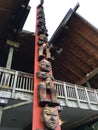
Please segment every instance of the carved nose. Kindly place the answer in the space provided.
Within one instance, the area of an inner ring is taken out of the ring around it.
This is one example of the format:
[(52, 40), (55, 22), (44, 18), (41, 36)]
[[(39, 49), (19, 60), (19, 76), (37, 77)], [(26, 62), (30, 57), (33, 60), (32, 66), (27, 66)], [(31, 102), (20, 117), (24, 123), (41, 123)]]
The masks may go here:
[(54, 121), (55, 120), (54, 116), (51, 116), (51, 120)]

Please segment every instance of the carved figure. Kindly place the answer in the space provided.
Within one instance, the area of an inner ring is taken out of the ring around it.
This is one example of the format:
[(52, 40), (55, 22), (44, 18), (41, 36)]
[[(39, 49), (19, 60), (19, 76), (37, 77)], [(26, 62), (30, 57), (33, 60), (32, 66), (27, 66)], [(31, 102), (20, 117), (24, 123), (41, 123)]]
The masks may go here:
[[(55, 130), (58, 124), (59, 119), (58, 117), (57, 110), (53, 107), (58, 106), (59, 106), (59, 102), (57, 100), (57, 91), (55, 87), (53, 82), (53, 78), (51, 74), (49, 73), (51, 70), (52, 69), (51, 62), (48, 62), (53, 60), (52, 56), (51, 58), (50, 46), (49, 46), (47, 37), (48, 35), (47, 30), (45, 26), (46, 23), (45, 20), (43, 6), (44, 0), (41, 0), (41, 2), (39, 6), (38, 7), (38, 15), (37, 17), (38, 21), (38, 25), (37, 23), (38, 30), (37, 34), (39, 38), (38, 41), (38, 56), (39, 66), (41, 71), (37, 72), (36, 74), (38, 78), (43, 79), (41, 80), (43, 81), (39, 82), (38, 87), (39, 101), (39, 105), (42, 107), (44, 107), (42, 113), (42, 120), (44, 124), (45, 128), (45, 130)], [(39, 128), (35, 129), (38, 130), (42, 130)]]
[(54, 60), (52, 56), (51, 58), (51, 54), (49, 46), (47, 46), (46, 51), (46, 59), (51, 62), (52, 61)]
[(52, 79), (49, 77), (48, 78), (47, 77), (45, 81), (44, 81), (46, 85), (47, 89), (50, 89), (54, 86), (53, 83)]
[[(52, 107), (57, 106), (59, 105), (59, 102), (57, 100), (57, 91), (51, 79), (52, 78), (47, 78), (47, 79), (43, 81), (38, 84), (39, 94), (39, 105), (43, 107), (44, 106), (47, 104), (50, 106), (54, 106)], [(48, 98), (47, 97), (47, 93), (51, 94), (50, 95), (50, 99)]]
[(40, 78), (44, 80), (47, 78), (52, 78), (50, 79), (54, 80), (53, 76), (49, 73), (41, 71), (38, 71), (36, 74), (38, 78)]
[(45, 25), (46, 24), (45, 19), (46, 18), (40, 18), (39, 20), (38, 18), (38, 23), (43, 23)]
[[(41, 14), (38, 16), (38, 24), (37, 24), (37, 27), (38, 27), (38, 36), (40, 36), (41, 37), (41, 40), (45, 40), (46, 42), (47, 38), (46, 37), (48, 36), (48, 33), (47, 32), (49, 31), (47, 30), (45, 25), (44, 22), (40, 21), (41, 17), (43, 17), (43, 15)], [(46, 35), (44, 36), (44, 35)], [(41, 36), (40, 35), (41, 35)], [(40, 38), (39, 38), (40, 39)]]
[(52, 67), (51, 68), (51, 63), (47, 60), (44, 59), (40, 61), (39, 65), (42, 71), (49, 72), (51, 71)]
[(39, 40), (38, 42), (38, 46), (41, 46), (46, 43), (44, 42)]
[(47, 36), (48, 36), (48, 34), (46, 28), (45, 29), (42, 24), (42, 27), (40, 24), (40, 27), (38, 29), (38, 35), (43, 34)]
[[(45, 42), (47, 42), (47, 38), (45, 34), (40, 34), (39, 36), (39, 40), (41, 40)], [(39, 23), (41, 22), (40, 20)]]
[(52, 61), (53, 59), (51, 56), (50, 50), (48, 45), (45, 43), (43, 45), (38, 48), (38, 61), (41, 61), (45, 56), (48, 61)]
[(38, 61), (42, 61), (40, 60), (44, 59), (45, 56), (43, 52), (44, 52), (44, 47), (47, 45), (44, 44), (38, 48)]
[(47, 92), (45, 82), (41, 82), (38, 84), (39, 94), (39, 105), (42, 107), (49, 103), (50, 103), (50, 99), (46, 98), (46, 90)]
[(37, 18), (39, 19), (44, 17), (44, 13), (41, 11), (40, 13), (39, 11)]
[(46, 23), (42, 21), (38, 21), (37, 27), (38, 25), (38, 27), (42, 26), (45, 26)]
[(43, 108), (42, 113), (42, 120), (44, 124), (47, 129), (48, 130), (55, 130), (58, 124), (59, 120), (58, 113), (57, 115), (57, 110), (56, 109), (52, 107), (47, 106)]
[(40, 25), (42, 26), (38, 27), (38, 32), (39, 30), (40, 28), (41, 30), (46, 31), (46, 27), (44, 25)]
[(43, 8), (43, 6), (42, 6), (44, 2), (44, 0), (41, 0), (40, 5), (39, 3), (38, 8)]
[(39, 14), (43, 13), (44, 15), (44, 9), (45, 8), (42, 7), (38, 8), (38, 14)]

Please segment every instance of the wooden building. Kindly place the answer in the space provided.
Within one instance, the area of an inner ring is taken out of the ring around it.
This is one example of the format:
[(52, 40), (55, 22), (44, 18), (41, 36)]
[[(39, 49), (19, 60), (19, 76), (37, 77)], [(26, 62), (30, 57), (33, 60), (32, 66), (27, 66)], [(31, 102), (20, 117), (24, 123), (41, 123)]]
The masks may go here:
[[(76, 5), (74, 9), (70, 9), (63, 19), (51, 38), (49, 42), (51, 48), (51, 52), (55, 59), (52, 63), (53, 67), (53, 75), (55, 79), (55, 85), (58, 91), (58, 98), (61, 104), (60, 111), (60, 116), (62, 124), (61, 130), (69, 130), (73, 129), (77, 127), (79, 128), (82, 124), (91, 123), (98, 120), (98, 115), (98, 82), (98, 29), (93, 26), (76, 12), (78, 5)], [(8, 99), (8, 104), (4, 107), (0, 109), (4, 111), (1, 117), (1, 121), (0, 130), (31, 130), (32, 113), (33, 82), (34, 66), (35, 36), (35, 32), (30, 32), (22, 30), (24, 24), (31, 8), (28, 6), (29, 0), (1, 0), (0, 3), (0, 95), (1, 105), (3, 99)], [(9, 59), (12, 57), (11, 62)]]

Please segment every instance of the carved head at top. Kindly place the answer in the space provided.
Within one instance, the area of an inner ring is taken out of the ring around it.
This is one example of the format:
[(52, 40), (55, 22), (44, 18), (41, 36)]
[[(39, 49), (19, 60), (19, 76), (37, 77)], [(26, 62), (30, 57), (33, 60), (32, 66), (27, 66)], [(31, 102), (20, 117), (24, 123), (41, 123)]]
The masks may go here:
[(59, 118), (58, 117), (57, 110), (53, 107), (46, 106), (43, 108), (42, 115), (42, 120), (46, 128), (48, 128), (50, 130), (55, 130), (58, 124)]

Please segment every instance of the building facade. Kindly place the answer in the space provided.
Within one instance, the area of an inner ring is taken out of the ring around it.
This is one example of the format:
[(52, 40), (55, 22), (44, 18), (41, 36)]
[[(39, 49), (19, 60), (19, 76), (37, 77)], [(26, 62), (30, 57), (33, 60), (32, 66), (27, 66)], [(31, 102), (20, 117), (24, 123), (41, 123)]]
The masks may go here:
[[(82, 17), (76, 13), (76, 11), (79, 5), (77, 4), (74, 9), (70, 9), (61, 22), (57, 29), (54, 33), (49, 42), (51, 54), (54, 59), (56, 59), (52, 61), (52, 67), (55, 87), (58, 93), (57, 97), (60, 104), (57, 108), (59, 112), (60, 125), (62, 130), (73, 130), (77, 128), (77, 130), (85, 130), (90, 129), (97, 130), (98, 108), (98, 96), (97, 85), (98, 73), (97, 75), (98, 69), (98, 50), (97, 52), (98, 46), (98, 30), (94, 27)], [(0, 16), (0, 55), (1, 53), (0, 62), (0, 118), (1, 122), (0, 129), (3, 130), (27, 130), (32, 129), (32, 115), (33, 107), (32, 103), (33, 99), (34, 79), (34, 71), (35, 65), (34, 67), (35, 47), (35, 33), (24, 31), (22, 29), (27, 17), (31, 7), (28, 6), (29, 0), (25, 1), (26, 0), (8, 0), (10, 1), (1, 0), (1, 4), (0, 7), (1, 11)]]

